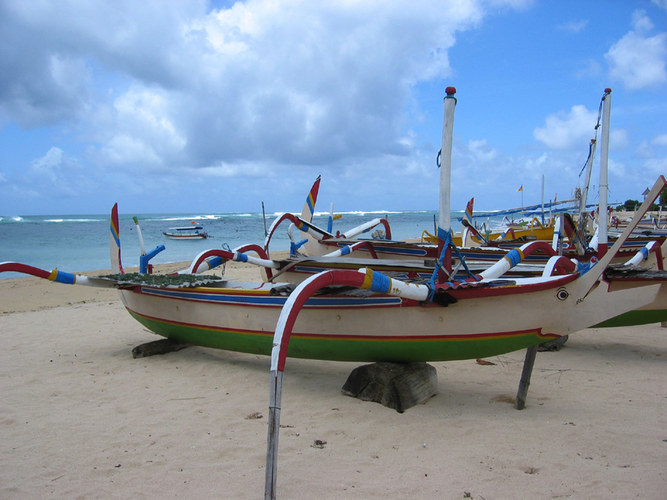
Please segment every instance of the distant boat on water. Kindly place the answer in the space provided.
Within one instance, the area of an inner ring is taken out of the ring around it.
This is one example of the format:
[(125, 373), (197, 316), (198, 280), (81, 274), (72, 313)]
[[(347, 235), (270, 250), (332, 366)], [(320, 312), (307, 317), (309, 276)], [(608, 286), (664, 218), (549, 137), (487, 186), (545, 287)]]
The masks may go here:
[(204, 230), (203, 226), (199, 225), (194, 225), (193, 221), (193, 225), (189, 226), (173, 227), (162, 233), (169, 238), (179, 240), (206, 239), (209, 237), (208, 233)]

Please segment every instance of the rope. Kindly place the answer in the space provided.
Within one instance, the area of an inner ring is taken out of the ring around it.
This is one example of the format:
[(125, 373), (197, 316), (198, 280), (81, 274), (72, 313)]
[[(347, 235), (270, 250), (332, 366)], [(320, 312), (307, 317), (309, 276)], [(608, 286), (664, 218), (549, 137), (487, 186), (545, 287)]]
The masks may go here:
[(464, 257), (457, 246), (453, 243), (451, 230), (445, 231), (438, 229), (438, 235), (443, 241), (443, 245), (441, 253), (436, 262), (436, 265), (428, 284), (430, 291), (426, 301), (433, 302), (435, 294), (438, 272), (440, 269), (444, 269), (444, 259), (448, 248), (451, 248), (455, 256), (459, 260), (459, 264), (452, 270), (451, 274), (447, 272), (448, 278), (452, 281), (444, 282), (452, 287), (455, 287), (455, 280), (465, 284), (465, 279), (454, 280), (453, 277), (462, 265), (468, 277), (474, 279), (474, 281), (480, 281), (479, 277), (471, 272), (466, 262)]

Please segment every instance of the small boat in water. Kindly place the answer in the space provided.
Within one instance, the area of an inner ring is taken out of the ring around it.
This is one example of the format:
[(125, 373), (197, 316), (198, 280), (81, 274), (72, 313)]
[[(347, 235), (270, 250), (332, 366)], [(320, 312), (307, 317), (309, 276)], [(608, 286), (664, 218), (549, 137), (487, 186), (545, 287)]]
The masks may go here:
[(182, 240), (201, 239), (205, 239), (209, 237), (209, 236), (204, 229), (203, 226), (197, 225), (193, 225), (191, 226), (173, 227), (164, 232), (163, 231), (163, 235), (169, 238), (173, 239)]

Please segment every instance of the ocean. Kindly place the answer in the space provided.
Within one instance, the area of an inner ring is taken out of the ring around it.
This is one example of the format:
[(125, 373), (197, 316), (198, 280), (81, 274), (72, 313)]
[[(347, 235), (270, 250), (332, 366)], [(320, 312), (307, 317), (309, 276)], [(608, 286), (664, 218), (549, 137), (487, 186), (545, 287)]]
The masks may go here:
[[(0, 216), (0, 262), (15, 261), (47, 270), (57, 269), (71, 273), (109, 269), (109, 214), (88, 215)], [(213, 248), (233, 249), (243, 244), (254, 243), (263, 246), (265, 221), (261, 213), (163, 214), (119, 214), (123, 265), (129, 267), (138, 266), (140, 251), (138, 236), (132, 217), (136, 215), (139, 221), (146, 250), (149, 251), (161, 244), (167, 248), (151, 260), (152, 264), (191, 261), (202, 251)], [(376, 217), (386, 218), (389, 222), (394, 240), (420, 238), (424, 229), (434, 234), (434, 220), (438, 217), (434, 211), (374, 211), (342, 213), (340, 219), (334, 221), (333, 232), (344, 232)], [(211, 238), (202, 240), (174, 241), (161, 234), (172, 227), (189, 225), (193, 222), (204, 227)], [(282, 222), (271, 241), (270, 251), (289, 250), (288, 222)], [(316, 213), (312, 222), (320, 227), (327, 228), (328, 213)], [(462, 212), (452, 212), (452, 229), (460, 231)], [(20, 277), (19, 273), (1, 273), (0, 279)], [(266, 226), (270, 227), (277, 214), (266, 215)]]

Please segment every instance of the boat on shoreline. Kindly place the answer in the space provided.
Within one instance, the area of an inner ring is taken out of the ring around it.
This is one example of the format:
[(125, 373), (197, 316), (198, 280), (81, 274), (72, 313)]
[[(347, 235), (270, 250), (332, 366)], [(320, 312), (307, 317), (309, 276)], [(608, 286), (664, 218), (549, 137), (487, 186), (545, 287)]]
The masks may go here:
[[(176, 284), (165, 278), (161, 284), (146, 282), (148, 275), (133, 277), (122, 272), (118, 215), (116, 205), (112, 212), (110, 237), (113, 277), (77, 277), (57, 270), (49, 272), (14, 263), (2, 263), (0, 270), (25, 272), (63, 283), (117, 287), (128, 312), (142, 324), (158, 335), (183, 342), (245, 352), (269, 354), (282, 314), (296, 302), (301, 303), (303, 313), (295, 320), (290, 355), (316, 359), (372, 361), (442, 361), (490, 356), (528, 347), (572, 333), (651, 303), (661, 285), (650, 282), (635, 283), (632, 289), (611, 290), (603, 273), (633, 229), (630, 223), (611, 249), (596, 263), (574, 264), (562, 256), (552, 255), (545, 272), (537, 276), (509, 276), (504, 274), (520, 260), (521, 249), (512, 250), (485, 270), (462, 277), (452, 270), (452, 255), (457, 249), (452, 245), (448, 206), (441, 206), (436, 258), (429, 265), (431, 276), (426, 282), (413, 279), (409, 274), (399, 279), (373, 269), (373, 264), (336, 268), (339, 255), (332, 256), (333, 267), (311, 275), (302, 281), (240, 282), (224, 278), (215, 279), (197, 273), (215, 265), (210, 259), (243, 261), (271, 270), (280, 270), (280, 263), (269, 259), (253, 258), (245, 253), (217, 250), (199, 256), (188, 271), (192, 276), (189, 282), (185, 272)], [(454, 95), (448, 91), (443, 134), (443, 152), (447, 135), (452, 136), (447, 113), (453, 118)], [(297, 229), (308, 230), (312, 204), (312, 192), (302, 214), (307, 218)], [(661, 175), (651, 192), (657, 196), (667, 183)], [(448, 180), (441, 180), (441, 193), (448, 194)], [(451, 151), (441, 156), (448, 161), (444, 168), (451, 168)], [(422, 266), (414, 272), (427, 273)]]
[(194, 225), (189, 226), (173, 227), (163, 232), (163, 235), (170, 239), (179, 240), (200, 240), (209, 238), (208, 234), (201, 225)]
[[(607, 268), (651, 203), (667, 185), (664, 175), (659, 177), (632, 221), (609, 249), (605, 246), (598, 261), (563, 268), (562, 274), (553, 274), (566, 257), (552, 255), (541, 277), (502, 277), (519, 259), (521, 251), (514, 249), (480, 274), (458, 279), (452, 267), (452, 256), (457, 250), (452, 241), (449, 199), (455, 88), (447, 87), (444, 108), (437, 253), (431, 279), (426, 283), (394, 279), (369, 267), (327, 270), (314, 274), (299, 283), (258, 281), (248, 282), (198, 274), (200, 268), (215, 264), (201, 255), (186, 273), (173, 276), (133, 275), (123, 273), (117, 205), (113, 207), (110, 225), (110, 252), (113, 275), (93, 277), (74, 275), (55, 269), (51, 272), (14, 262), (0, 262), (0, 271), (22, 272), (61, 283), (118, 288), (122, 302), (131, 316), (157, 335), (181, 342), (242, 352), (270, 355), (270, 390), (265, 498), (275, 498), (277, 453), (283, 375), (287, 357), (349, 361), (442, 361), (481, 358), (528, 348), (532, 353), (538, 344), (557, 339), (654, 302), (662, 285), (654, 280), (636, 280), (614, 289), (604, 275)], [(277, 270), (276, 261), (251, 257), (241, 251), (212, 250), (209, 259), (234, 260)], [(297, 227), (307, 230), (309, 220)], [(608, 121), (603, 125), (608, 133)]]

